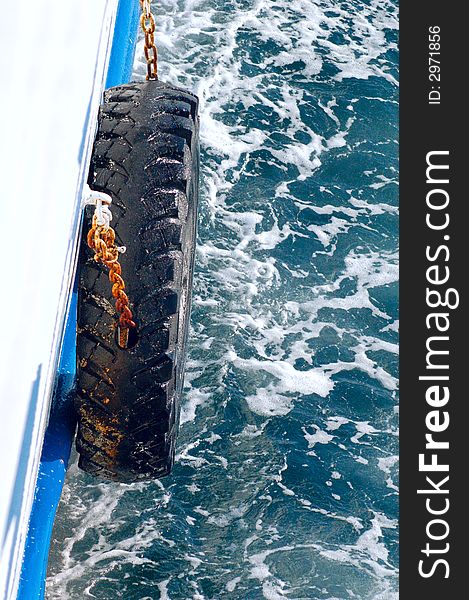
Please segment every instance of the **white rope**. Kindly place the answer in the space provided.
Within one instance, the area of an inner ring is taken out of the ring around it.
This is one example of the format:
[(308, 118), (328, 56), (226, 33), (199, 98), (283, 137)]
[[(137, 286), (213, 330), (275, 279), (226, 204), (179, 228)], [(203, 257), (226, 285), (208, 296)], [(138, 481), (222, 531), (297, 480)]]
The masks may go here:
[(150, 14), (151, 10), (151, 4), (150, 0), (141, 0), (141, 5), (143, 13), (144, 11), (145, 16), (147, 16)]
[(112, 219), (112, 214), (109, 207), (112, 202), (112, 199), (110, 195), (93, 190), (85, 183), (84, 190), (83, 206), (91, 205), (96, 207), (94, 215), (96, 216), (98, 226), (102, 226), (109, 227)]

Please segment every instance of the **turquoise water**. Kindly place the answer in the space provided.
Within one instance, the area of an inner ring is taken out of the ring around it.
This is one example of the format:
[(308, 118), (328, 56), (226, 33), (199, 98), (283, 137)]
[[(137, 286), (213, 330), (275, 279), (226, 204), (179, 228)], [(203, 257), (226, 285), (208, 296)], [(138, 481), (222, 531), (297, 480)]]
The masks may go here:
[[(397, 3), (385, 0), (258, 0), (160, 0), (156, 7), (161, 78), (192, 89), (201, 97), (202, 195), (190, 349), (177, 458), (173, 476), (159, 482), (131, 485), (101, 484), (77, 470), (76, 459), (69, 472), (55, 528), (50, 561), (47, 597), (51, 599), (229, 599), (392, 600), (397, 599), (398, 555), (397, 426), (398, 275), (397, 152), (398, 119), (397, 50)], [(145, 66), (137, 59), (134, 76), (142, 78)]]

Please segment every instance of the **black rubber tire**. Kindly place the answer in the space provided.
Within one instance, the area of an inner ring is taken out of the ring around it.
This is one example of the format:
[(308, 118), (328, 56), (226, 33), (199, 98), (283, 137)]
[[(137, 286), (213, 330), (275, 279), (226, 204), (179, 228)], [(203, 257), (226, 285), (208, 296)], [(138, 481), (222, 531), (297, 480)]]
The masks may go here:
[(107, 268), (95, 262), (86, 241), (93, 211), (90, 206), (86, 210), (79, 262), (79, 297), (77, 343), (77, 395), (75, 404), (78, 418), (77, 446), (80, 468), (101, 478), (128, 483), (144, 479), (160, 478), (170, 472), (173, 464), (180, 409), (193, 273), (197, 214), (199, 157), (198, 138), (198, 100), (193, 94), (161, 82), (150, 81), (119, 86), (106, 91), (101, 109), (88, 182), (91, 188), (111, 194), (113, 221), (117, 244), (126, 246), (126, 252), (120, 256), (122, 271), (137, 327), (137, 342), (132, 348), (122, 350), (117, 343), (116, 330), (117, 321)]

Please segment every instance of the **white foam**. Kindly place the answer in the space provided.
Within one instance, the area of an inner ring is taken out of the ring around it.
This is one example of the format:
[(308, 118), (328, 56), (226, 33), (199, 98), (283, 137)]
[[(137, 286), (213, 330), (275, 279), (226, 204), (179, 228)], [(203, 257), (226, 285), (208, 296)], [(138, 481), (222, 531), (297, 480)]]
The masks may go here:
[[(334, 550), (321, 550), (321, 555), (331, 560), (354, 565), (368, 567), (377, 578), (397, 577), (397, 569), (390, 564), (388, 550), (382, 540), (384, 528), (390, 528), (395, 529), (397, 526), (397, 521), (389, 519), (384, 515), (380, 513), (375, 513), (371, 521), (371, 527), (362, 533), (357, 540), (355, 544), (344, 545), (342, 549)], [(391, 591), (386, 588), (386, 592)]]
[(227, 582), (227, 583), (225, 587), (228, 592), (233, 592), (236, 588), (236, 587), (241, 580), (241, 577), (236, 577)]
[(160, 594), (160, 600), (171, 600), (171, 599), (168, 593), (168, 585), (171, 580), (171, 578), (169, 578), (165, 580), (157, 583), (157, 587)]
[(246, 396), (246, 401), (250, 409), (257, 414), (264, 416), (282, 416), (288, 414), (293, 407), (294, 401), (292, 397), (283, 396), (275, 391), (274, 385), (267, 388), (258, 388), (255, 394), (253, 395)]
[(261, 374), (266, 373), (271, 375), (274, 379), (266, 387), (256, 386), (255, 394), (246, 395), (246, 402), (252, 411), (263, 416), (281, 416), (287, 414), (293, 407), (296, 394), (306, 395), (314, 393), (324, 397), (328, 394), (333, 387), (333, 383), (328, 376), (319, 369), (315, 370), (299, 371), (289, 362), (280, 360), (262, 360), (254, 358), (243, 359), (231, 350), (226, 357), (234, 366), (244, 371)]
[(305, 438), (308, 444), (308, 448), (313, 448), (317, 444), (327, 444), (334, 439), (334, 436), (320, 429), (317, 425), (313, 424), (312, 426), (315, 430), (315, 433), (313, 434), (308, 433), (304, 427), (303, 429)]
[(341, 427), (341, 426), (350, 422), (350, 420), (344, 417), (338, 416), (332, 416), (334, 417), (329, 417), (326, 423), (326, 426), (327, 430), (332, 431), (336, 430)]
[(390, 474), (391, 470), (392, 467), (399, 462), (399, 457), (398, 455), (394, 455), (392, 456), (382, 457), (378, 459), (378, 466), (384, 473), (389, 474)]
[(210, 394), (201, 390), (200, 388), (191, 388), (187, 393), (185, 397), (185, 401), (181, 409), (180, 423), (183, 424), (187, 422), (192, 421), (195, 419), (197, 408), (206, 404), (209, 398), (210, 398)]
[(357, 432), (351, 439), (351, 441), (356, 444), (360, 444), (360, 439), (364, 436), (370, 436), (379, 432), (371, 425), (370, 425), (368, 421), (364, 422), (358, 421), (354, 423)]

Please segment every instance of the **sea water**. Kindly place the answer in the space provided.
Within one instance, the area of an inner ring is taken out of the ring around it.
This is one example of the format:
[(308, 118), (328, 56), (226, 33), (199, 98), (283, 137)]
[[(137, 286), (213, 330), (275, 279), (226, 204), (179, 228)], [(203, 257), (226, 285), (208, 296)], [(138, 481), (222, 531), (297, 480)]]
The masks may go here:
[[(397, 2), (388, 0), (159, 0), (155, 5), (160, 78), (195, 91), (200, 98), (202, 162), (200, 216), (190, 345), (177, 456), (173, 474), (162, 481), (132, 485), (101, 483), (78, 471), (73, 458), (56, 522), (50, 558), (47, 597), (51, 599), (200, 600), (234, 599), (388, 600), (397, 598), (398, 557), (397, 404), (398, 350), (397, 75)], [(143, 50), (138, 46), (134, 78), (144, 78)]]

